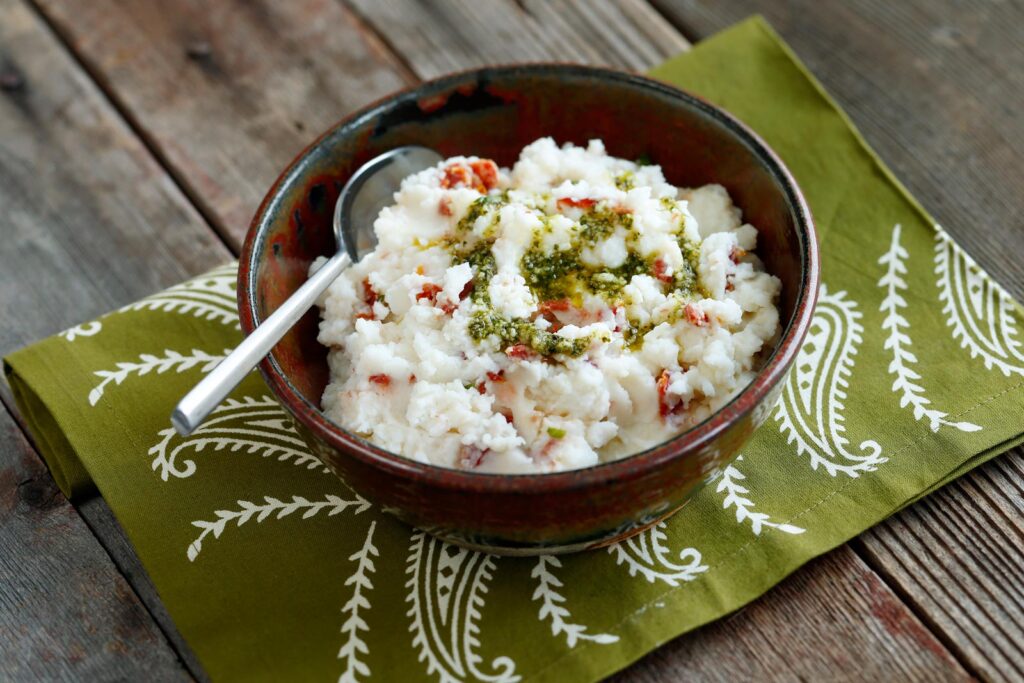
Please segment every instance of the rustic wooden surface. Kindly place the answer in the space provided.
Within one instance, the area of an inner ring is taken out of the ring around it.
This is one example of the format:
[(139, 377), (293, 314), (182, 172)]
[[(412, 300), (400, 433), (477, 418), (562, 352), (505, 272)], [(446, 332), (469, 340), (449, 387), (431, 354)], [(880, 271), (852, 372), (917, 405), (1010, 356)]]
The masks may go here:
[[(1019, 117), (1024, 61), (1019, 35), (1023, 11), (1006, 3), (907, 2), (794, 3), (618, 0), (453, 0), (449, 2), (304, 0), (294, 3), (157, 1), (0, 0), (0, 206), (5, 207), (0, 245), (0, 354), (222, 262), (237, 248), (252, 210), (279, 169), (330, 121), (406, 83), (483, 63), (557, 59), (644, 69), (753, 11), (763, 12), (848, 110), (870, 141), (923, 203), (1014, 295), (1024, 295), (1024, 266), (1011, 247), (1023, 247), (1019, 182), (1024, 170), (1024, 118)], [(617, 680), (898, 679), (1021, 678), (1024, 674), (1024, 458), (1019, 450), (998, 459), (799, 572), (746, 610), (662, 647), (617, 676)], [(0, 678), (135, 678), (141, 670), (161, 679), (204, 675), (169, 619), (111, 514), (99, 498), (73, 508), (55, 492), (41, 464), (7, 414), (0, 414)], [(43, 511), (19, 497), (27, 486), (45, 500)], [(0, 398), (12, 412), (7, 386), (0, 386)]]

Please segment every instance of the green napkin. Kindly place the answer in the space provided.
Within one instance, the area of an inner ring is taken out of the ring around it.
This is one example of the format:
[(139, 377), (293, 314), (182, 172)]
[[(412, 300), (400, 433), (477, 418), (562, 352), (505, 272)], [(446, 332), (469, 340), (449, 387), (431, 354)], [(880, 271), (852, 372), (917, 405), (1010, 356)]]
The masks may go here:
[(899, 508), (1022, 440), (1024, 370), (1021, 309), (938, 228), (863, 142), (849, 122), (762, 20), (754, 18), (711, 39), (652, 72), (724, 106), (759, 132), (787, 163), (806, 193), (820, 229), (824, 282), (814, 324), (777, 409), (736, 460), (670, 521), (608, 549), (571, 556), (511, 559), (463, 551), (406, 527), (347, 490), (309, 454), (258, 376), (251, 375), (208, 425), (188, 439), (174, 435), (167, 420), (173, 404), (238, 341), (233, 264), (14, 353), (4, 365), (17, 402), (62, 490), (75, 497), (96, 486), (120, 520), (184, 637), (215, 680), (594, 680), (623, 667), (657, 646), (755, 599), (799, 566), (865, 530)]

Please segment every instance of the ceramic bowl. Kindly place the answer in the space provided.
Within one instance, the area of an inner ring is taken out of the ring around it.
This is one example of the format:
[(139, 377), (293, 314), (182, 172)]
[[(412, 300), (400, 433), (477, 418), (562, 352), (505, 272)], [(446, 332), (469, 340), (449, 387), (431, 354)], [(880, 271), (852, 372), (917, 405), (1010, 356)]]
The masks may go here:
[(311, 310), (259, 366), (272, 392), (295, 418), (296, 426), (311, 448), (350, 488), (405, 521), (455, 544), (506, 555), (569, 552), (612, 543), (638, 532), (679, 510), (712, 473), (728, 464), (773, 408), (811, 320), (817, 289), (819, 264), (813, 220), (797, 185), (777, 156), (751, 131), (726, 112), (676, 88), (639, 76), (604, 69), (565, 65), (530, 65), (484, 68), (441, 78), (392, 95), (337, 123), (300, 154), (272, 186), (252, 222), (241, 257), (237, 290), (242, 328), (247, 335), (306, 279), (311, 260), (334, 251), (331, 224), (332, 207), (345, 180), (365, 161), (396, 146), (416, 143), (432, 147), (445, 156), (478, 155), (511, 166), (524, 146), (542, 136), (581, 145), (593, 138), (603, 139), (610, 155), (660, 164), (668, 181), (678, 186), (724, 184), (748, 221), (760, 229), (758, 254), (783, 284), (780, 305), (784, 333), (754, 382), (705, 422), (665, 443), (625, 459), (580, 470), (540, 475), (489, 475), (422, 464), (387, 452), (329, 422), (317, 407), (328, 378), (325, 349), (317, 343), (318, 313)]

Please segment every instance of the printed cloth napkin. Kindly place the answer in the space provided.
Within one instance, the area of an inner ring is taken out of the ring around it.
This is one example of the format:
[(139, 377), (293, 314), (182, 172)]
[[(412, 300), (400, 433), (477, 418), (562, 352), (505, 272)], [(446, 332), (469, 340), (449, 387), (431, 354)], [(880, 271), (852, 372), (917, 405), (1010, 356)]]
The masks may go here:
[(187, 439), (174, 434), (167, 419), (176, 400), (239, 341), (232, 264), (11, 354), (4, 366), (18, 404), (58, 484), (73, 498), (97, 488), (121, 522), (178, 627), (214, 680), (590, 681), (620, 669), (657, 646), (752, 601), (808, 560), (848, 540), (919, 497), (1023, 440), (1024, 370), (1021, 309), (923, 211), (860, 138), (846, 117), (760, 18), (735, 26), (654, 70), (652, 75), (700, 94), (748, 122), (781, 155), (806, 193), (820, 230), (824, 282), (813, 326), (773, 415), (732, 465), (715, 474), (697, 497), (672, 519), (608, 549), (563, 557), (505, 558), (461, 550), (403, 525), (344, 487), (306, 448), (258, 376), (253, 373), (203, 428)]

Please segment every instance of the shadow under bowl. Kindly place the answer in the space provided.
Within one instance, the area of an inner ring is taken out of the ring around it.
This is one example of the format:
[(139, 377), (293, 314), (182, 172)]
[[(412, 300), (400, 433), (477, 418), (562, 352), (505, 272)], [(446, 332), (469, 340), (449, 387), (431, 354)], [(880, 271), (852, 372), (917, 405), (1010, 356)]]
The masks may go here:
[(276, 181), (255, 215), (244, 245), (238, 277), (238, 298), (242, 329), (247, 335), (305, 281), (312, 259), (335, 252), (331, 226), (333, 206), (344, 183), (362, 163), (396, 146), (420, 143), (445, 155), (478, 155), (511, 166), (524, 146), (543, 136), (583, 145), (595, 137), (603, 140), (610, 155), (660, 164), (668, 181), (681, 188), (721, 183), (759, 233), (757, 253), (783, 284), (780, 305), (783, 334), (755, 380), (722, 409), (698, 426), (644, 453), (585, 469), (542, 475), (488, 475), (427, 465), (387, 452), (331, 423), (318, 408), (328, 377), (325, 348), (317, 342), (318, 312), (311, 310), (260, 365), (261, 372), (311, 448), (351, 489), (407, 522), (454, 543), (505, 555), (569, 552), (613, 543), (652, 525), (679, 509), (713, 472), (725, 466), (770, 413), (809, 326), (817, 293), (819, 264), (813, 221), (798, 187), (780, 160), (756, 135), (724, 111), (678, 89), (647, 78), (605, 69), (565, 65), (525, 65), (484, 68), (444, 77), (390, 96), (339, 122), (301, 153)]

